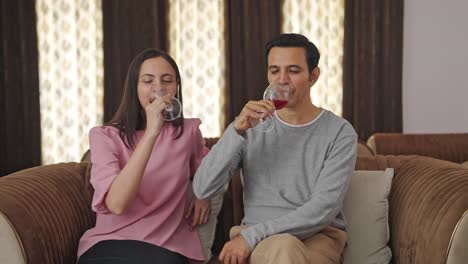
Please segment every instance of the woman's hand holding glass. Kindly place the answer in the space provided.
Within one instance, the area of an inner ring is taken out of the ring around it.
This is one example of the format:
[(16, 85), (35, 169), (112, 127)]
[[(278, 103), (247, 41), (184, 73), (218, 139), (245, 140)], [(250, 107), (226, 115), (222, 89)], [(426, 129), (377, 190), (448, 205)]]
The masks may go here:
[(156, 97), (156, 95), (154, 95), (154, 97), (150, 100), (150, 104), (147, 105), (145, 109), (146, 112), (147, 124), (146, 130), (149, 131), (154, 132), (158, 134), (164, 125), (165, 121), (162, 114), (166, 107), (170, 102), (171, 95), (168, 95), (160, 97)]
[(177, 99), (169, 88), (162, 87), (162, 88), (155, 90), (154, 95), (155, 98), (168, 98), (168, 100), (163, 100), (166, 104), (166, 106), (161, 113), (162, 115), (163, 120), (168, 121), (172, 121), (180, 117), (181, 115), (182, 110), (182, 106), (181, 102)]
[(159, 131), (163, 126), (165, 121), (173, 121), (181, 116), (182, 105), (178, 99), (174, 97), (170, 89), (163, 87), (155, 90), (151, 96), (150, 100), (150, 104), (145, 108), (147, 120), (147, 129), (155, 129), (155, 131)]

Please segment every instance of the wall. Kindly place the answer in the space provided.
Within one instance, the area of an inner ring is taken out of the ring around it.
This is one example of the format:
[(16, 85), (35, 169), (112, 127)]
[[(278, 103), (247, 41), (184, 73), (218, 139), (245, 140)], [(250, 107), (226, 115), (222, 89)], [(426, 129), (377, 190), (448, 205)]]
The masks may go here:
[(468, 1), (464, 0), (405, 0), (403, 55), (403, 127), (404, 133), (434, 133), (457, 132), (468, 132)]

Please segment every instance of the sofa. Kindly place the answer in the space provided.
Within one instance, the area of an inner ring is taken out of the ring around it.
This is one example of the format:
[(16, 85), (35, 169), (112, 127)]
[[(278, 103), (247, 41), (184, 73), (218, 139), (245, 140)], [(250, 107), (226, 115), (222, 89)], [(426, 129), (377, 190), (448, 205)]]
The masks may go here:
[[(356, 170), (375, 171), (393, 167), (395, 171), (388, 201), (390, 239), (388, 243), (393, 255), (392, 262), (396, 264), (423, 263), (440, 263), (459, 264), (468, 262), (468, 167), (463, 165), (427, 157), (409, 155), (405, 156), (361, 155), (357, 159)], [(83, 232), (94, 225), (95, 216), (90, 207), (93, 189), (89, 182), (91, 164), (86, 161), (78, 163), (63, 163), (36, 167), (20, 171), (0, 178), (0, 263), (75, 263), (78, 242)], [(242, 186), (239, 173), (232, 178), (224, 197), (223, 206), (219, 215), (215, 241), (212, 248), (216, 256), (228, 238), (230, 227), (239, 224), (243, 216), (242, 201)], [(218, 263), (215, 256), (210, 263)], [(207, 142), (213, 144), (215, 140)]]
[(468, 162), (468, 133), (455, 133), (433, 134), (414, 134), (392, 133), (376, 133), (371, 135), (367, 141), (362, 143), (367, 145), (371, 152), (378, 155), (415, 155), (426, 156), (458, 163)]

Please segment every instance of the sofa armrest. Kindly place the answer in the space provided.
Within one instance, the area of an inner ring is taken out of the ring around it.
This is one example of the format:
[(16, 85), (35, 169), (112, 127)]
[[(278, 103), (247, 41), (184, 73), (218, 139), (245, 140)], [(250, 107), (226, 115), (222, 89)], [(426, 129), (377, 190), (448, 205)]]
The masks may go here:
[(0, 178), (0, 212), (6, 217), (16, 233), (23, 247), (27, 263), (75, 263), (78, 243), (84, 231), (92, 227), (95, 221), (95, 216), (91, 209), (92, 190), (89, 181), (90, 163), (63, 163), (52, 165), (35, 167), (17, 172)]
[(399, 171), (395, 176), (392, 185), (392, 190), (390, 196), (390, 215), (391, 245), (393, 256), (393, 263), (401, 264), (418, 263), (446, 263), (452, 234), (458, 222), (468, 207), (468, 168), (451, 162), (423, 157), (412, 159), (402, 165)]

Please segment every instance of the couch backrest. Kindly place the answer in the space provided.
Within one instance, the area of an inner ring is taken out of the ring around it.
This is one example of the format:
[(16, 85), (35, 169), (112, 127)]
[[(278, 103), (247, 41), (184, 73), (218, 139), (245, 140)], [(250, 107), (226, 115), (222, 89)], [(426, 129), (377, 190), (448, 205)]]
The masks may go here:
[(367, 145), (378, 155), (415, 155), (426, 156), (458, 163), (468, 161), (468, 133), (448, 134), (412, 134), (390, 133), (377, 133), (368, 138)]
[(357, 146), (357, 156), (363, 157), (368, 156), (374, 156), (375, 154), (371, 148), (366, 144), (366, 142), (359, 140)]

